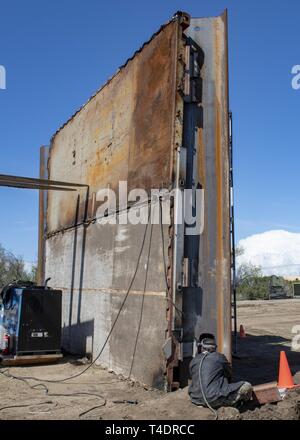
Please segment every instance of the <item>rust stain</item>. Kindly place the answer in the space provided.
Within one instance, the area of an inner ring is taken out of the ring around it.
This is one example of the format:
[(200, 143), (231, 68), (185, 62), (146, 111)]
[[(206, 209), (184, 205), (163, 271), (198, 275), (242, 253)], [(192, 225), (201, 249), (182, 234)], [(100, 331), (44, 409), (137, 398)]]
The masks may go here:
[[(216, 77), (215, 84), (216, 96), (215, 100), (216, 116), (216, 131), (215, 136), (216, 160), (216, 164), (217, 216), (217, 264), (216, 285), (218, 294), (217, 299), (218, 329), (218, 339), (223, 351), (228, 351), (230, 343), (228, 340), (231, 326), (231, 319), (227, 315), (231, 315), (230, 305), (231, 301), (230, 294), (230, 287), (228, 283), (230, 279), (230, 267), (228, 261), (230, 253), (229, 210), (229, 184), (228, 179), (229, 173), (228, 142), (228, 79), (227, 72), (222, 67), (227, 56), (226, 47), (227, 43), (224, 40), (224, 29), (226, 18), (226, 12), (225, 15), (214, 23), (215, 45), (215, 67)], [(229, 267), (229, 274), (224, 271)]]
[[(180, 61), (184, 59), (185, 43), (183, 36), (183, 29), (181, 25), (177, 24), (176, 32), (174, 32), (176, 38), (174, 43), (175, 47), (175, 55), (172, 60), (174, 67), (172, 68), (173, 74), (173, 89), (174, 97), (170, 111), (170, 116), (172, 121), (170, 143), (171, 153), (169, 167), (169, 171), (170, 181), (169, 185), (170, 189), (177, 186), (175, 171), (177, 167), (177, 158), (178, 160), (177, 149), (181, 147), (182, 141), (183, 129), (182, 120), (177, 116), (183, 114), (183, 107), (184, 105), (182, 97), (177, 88), (177, 84), (181, 83), (184, 77), (184, 64)], [(166, 377), (168, 385), (170, 389), (174, 389), (174, 374), (173, 369), (178, 366), (178, 342), (175, 341), (173, 335), (173, 328), (182, 326), (176, 313), (174, 317), (173, 303), (180, 309), (182, 308), (173, 289), (174, 283), (174, 274), (173, 270), (174, 258), (174, 242), (175, 238), (174, 225), (174, 206), (171, 202), (171, 224), (168, 229), (168, 248), (167, 255), (168, 259), (167, 264), (167, 272), (168, 288), (166, 294), (167, 300), (166, 318), (167, 322), (166, 335), (165, 339), (172, 338), (172, 357), (167, 361), (166, 368)]]
[(221, 347), (223, 347), (224, 341), (223, 318), (224, 308), (223, 299), (222, 264), (223, 254), (223, 202), (222, 195), (223, 197), (222, 164), (222, 154), (221, 150), (222, 146), (220, 127), (220, 120), (218, 104), (216, 104), (216, 146), (215, 144), (216, 152), (216, 162), (215, 166), (216, 170), (216, 182), (217, 196), (216, 200), (217, 206), (217, 235), (216, 239), (217, 253), (217, 270), (216, 277), (217, 299), (218, 330), (217, 328), (218, 336), (218, 342)]
[[(172, 21), (159, 32), (122, 70), (122, 74), (117, 75), (80, 110), (63, 128), (58, 131), (52, 141), (49, 165), (51, 177), (87, 183), (90, 187), (90, 194), (96, 193), (101, 189), (108, 187), (118, 193), (119, 181), (128, 181), (128, 191), (134, 188), (141, 188), (147, 190), (149, 194), (152, 188), (170, 187), (171, 183), (172, 139), (174, 122), (172, 109), (175, 105), (176, 85), (174, 72), (177, 62), (177, 40), (178, 21)], [(76, 203), (76, 195), (49, 194), (48, 232), (56, 231), (74, 224), (74, 207)], [(79, 220), (82, 220), (85, 204), (84, 196), (80, 202)]]
[(215, 94), (216, 92), (215, 101), (215, 151), (216, 195), (217, 212), (216, 251), (217, 264), (216, 273), (217, 310), (217, 326), (218, 344), (223, 350), (224, 340), (224, 335), (223, 318), (224, 314), (222, 273), (223, 263), (222, 265), (223, 253), (223, 180), (222, 176), (223, 172), (222, 161), (222, 139), (221, 130), (222, 122), (220, 118), (220, 100), (222, 83), (221, 80), (220, 49), (219, 32), (219, 25), (216, 20), (214, 23), (214, 33), (215, 37), (214, 41), (215, 49), (214, 48), (215, 57), (214, 61), (215, 67)]
[(198, 129), (197, 143), (198, 141), (198, 163), (197, 163), (199, 179), (202, 188), (203, 188), (205, 196), (204, 197), (204, 227), (202, 236), (203, 244), (204, 248), (201, 255), (205, 255), (205, 261), (203, 258), (200, 268), (202, 268), (200, 275), (203, 279), (203, 271), (207, 271), (209, 269), (209, 265), (211, 250), (211, 244), (208, 238), (207, 233), (207, 229), (209, 222), (208, 210), (208, 206), (209, 200), (208, 201), (207, 182), (207, 174), (208, 172), (206, 164), (207, 162), (207, 151), (204, 139), (204, 131), (202, 127)]
[(129, 186), (141, 188), (159, 188), (165, 182), (170, 180), (169, 172), (171, 156), (170, 141), (172, 134), (173, 121), (172, 116), (172, 109), (175, 100), (174, 93), (175, 88), (174, 79), (174, 60), (175, 56), (177, 23), (173, 23), (165, 28), (153, 42), (144, 49), (139, 58), (135, 71), (135, 88), (134, 107), (132, 119), (133, 134), (129, 156)]
[(75, 116), (79, 113), (86, 110), (86, 106), (96, 97), (98, 93), (104, 90), (113, 80), (117, 80), (119, 76), (123, 71), (143, 50), (147, 45), (151, 43), (153, 39), (157, 36), (168, 26), (173, 22), (178, 22), (178, 18), (174, 17), (159, 28), (158, 31), (153, 34), (150, 39), (143, 44), (138, 50), (136, 50), (132, 56), (126, 60), (124, 64), (120, 66), (116, 73), (110, 78), (89, 98), (87, 102), (80, 107), (57, 131), (54, 134), (51, 141), (52, 142), (55, 137), (67, 124), (71, 123)]
[(172, 182), (172, 187), (176, 186), (175, 183), (175, 178), (174, 171), (176, 168), (176, 149), (180, 147), (182, 142), (183, 129), (183, 125), (182, 120), (179, 115), (183, 115), (184, 102), (181, 95), (177, 89), (177, 84), (180, 84), (182, 82), (185, 75), (185, 68), (184, 63), (180, 61), (184, 59), (185, 47), (186, 43), (185, 38), (184, 40), (181, 26), (178, 26), (177, 30), (176, 47), (176, 59), (174, 56), (174, 92), (175, 96), (174, 103), (172, 110), (172, 119), (173, 123), (172, 127), (171, 148), (170, 174), (170, 178)]

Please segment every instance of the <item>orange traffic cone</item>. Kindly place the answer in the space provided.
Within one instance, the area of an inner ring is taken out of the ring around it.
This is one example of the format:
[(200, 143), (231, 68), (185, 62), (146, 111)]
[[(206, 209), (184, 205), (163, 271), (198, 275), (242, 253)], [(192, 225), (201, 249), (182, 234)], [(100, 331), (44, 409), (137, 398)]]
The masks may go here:
[(281, 350), (280, 355), (279, 375), (277, 387), (280, 389), (289, 389), (294, 387), (295, 386), (291, 372), (285, 352)]
[(243, 325), (240, 325), (240, 332), (239, 334), (241, 338), (246, 338), (246, 335)]

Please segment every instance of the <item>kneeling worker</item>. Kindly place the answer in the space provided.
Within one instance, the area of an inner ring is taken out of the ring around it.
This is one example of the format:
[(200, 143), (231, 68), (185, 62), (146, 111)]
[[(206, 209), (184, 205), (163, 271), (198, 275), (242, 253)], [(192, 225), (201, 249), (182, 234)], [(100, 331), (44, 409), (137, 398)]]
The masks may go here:
[(252, 393), (252, 387), (250, 383), (244, 382), (230, 383), (231, 379), (231, 367), (228, 361), (224, 355), (217, 352), (217, 346), (213, 334), (208, 337), (200, 338), (199, 352), (191, 362), (190, 367), (190, 371), (192, 382), (189, 388), (189, 395), (194, 405), (210, 407), (217, 409), (223, 406), (237, 406), (243, 402), (251, 399)]

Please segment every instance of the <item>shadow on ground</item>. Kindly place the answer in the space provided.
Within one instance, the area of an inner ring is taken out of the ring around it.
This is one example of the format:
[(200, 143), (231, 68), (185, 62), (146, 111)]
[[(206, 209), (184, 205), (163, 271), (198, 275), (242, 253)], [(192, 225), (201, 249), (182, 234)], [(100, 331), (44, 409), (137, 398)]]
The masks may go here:
[(278, 377), (279, 361), (280, 351), (285, 351), (287, 355), (288, 361), (293, 375), (300, 370), (300, 353), (291, 351), (289, 346), (291, 341), (282, 337), (273, 335), (261, 335), (257, 336), (249, 334), (246, 338), (238, 338), (238, 345), (237, 356), (233, 356), (233, 373), (234, 381), (244, 380), (248, 381), (254, 385), (277, 381)]

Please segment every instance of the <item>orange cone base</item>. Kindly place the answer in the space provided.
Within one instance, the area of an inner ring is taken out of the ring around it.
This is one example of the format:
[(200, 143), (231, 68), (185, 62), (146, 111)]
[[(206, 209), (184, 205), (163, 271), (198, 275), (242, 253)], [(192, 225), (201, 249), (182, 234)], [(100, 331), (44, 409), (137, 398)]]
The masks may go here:
[(241, 338), (246, 338), (246, 334), (243, 326), (242, 324), (240, 327), (240, 333), (239, 334)]
[(291, 372), (286, 355), (285, 351), (281, 351), (280, 354), (279, 375), (278, 381), (277, 388), (282, 389), (290, 389), (295, 387), (295, 386)]

